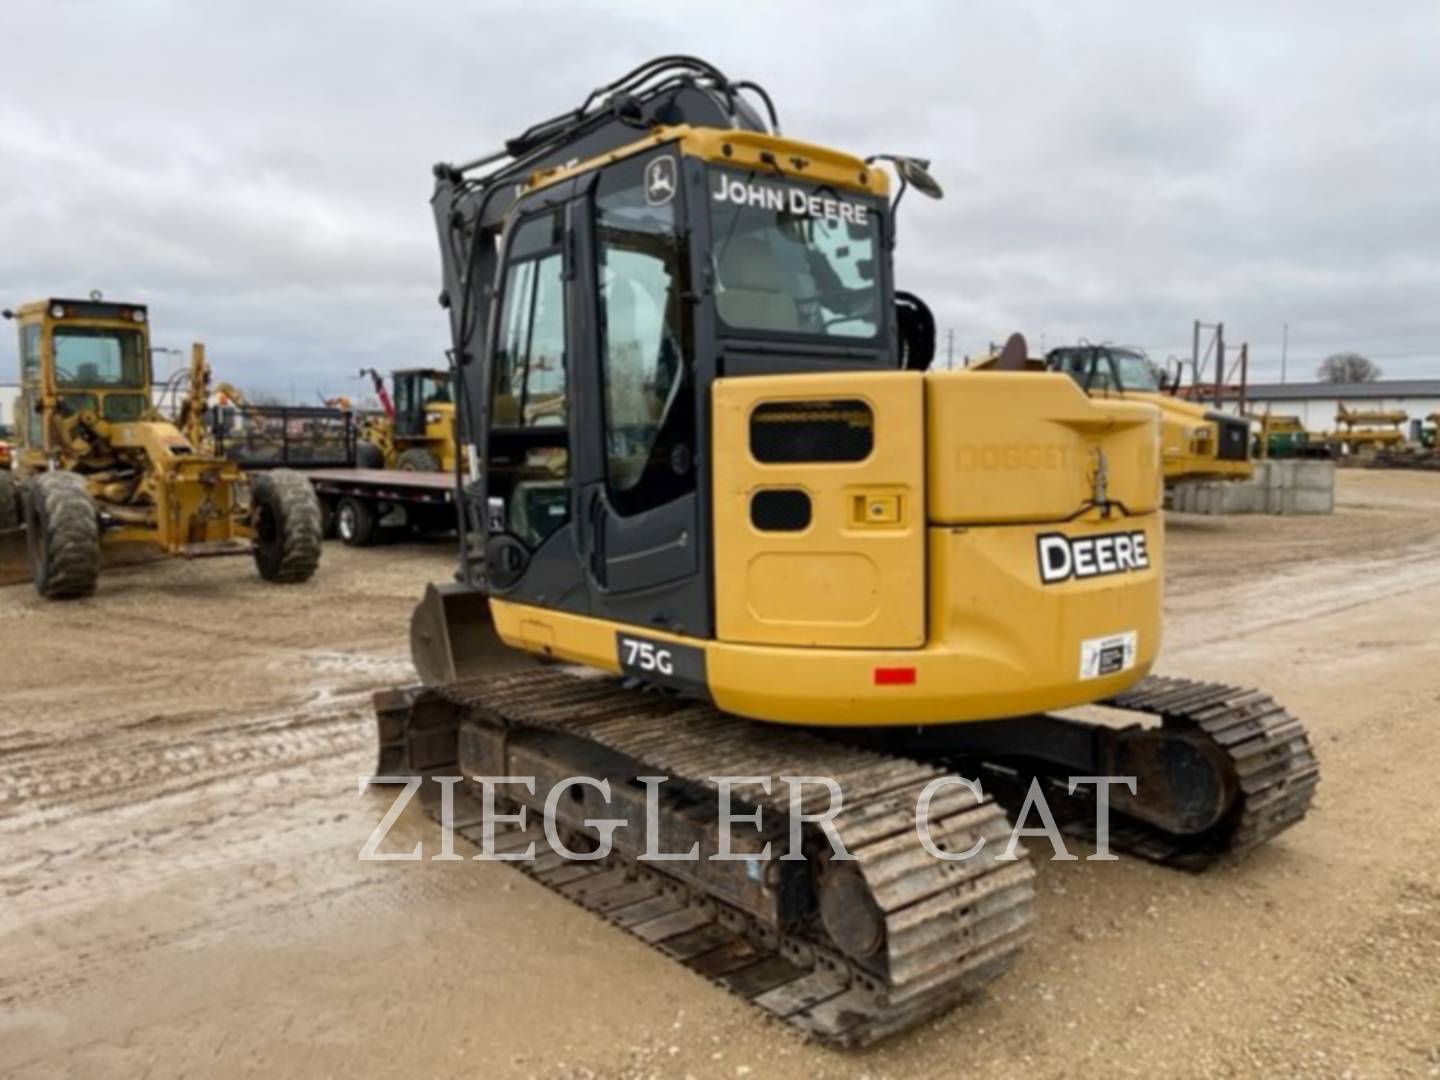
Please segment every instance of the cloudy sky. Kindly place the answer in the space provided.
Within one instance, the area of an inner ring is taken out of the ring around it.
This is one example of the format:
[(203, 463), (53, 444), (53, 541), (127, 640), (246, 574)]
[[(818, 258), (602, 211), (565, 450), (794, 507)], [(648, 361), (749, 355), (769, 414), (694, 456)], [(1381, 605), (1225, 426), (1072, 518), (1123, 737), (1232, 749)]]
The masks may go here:
[[(941, 204), (907, 198), (898, 255), (900, 283), (927, 298), (962, 354), (1020, 328), (1038, 345), (1085, 338), (1141, 343), (1158, 359), (1188, 351), (1192, 319), (1224, 320), (1229, 342), (1247, 341), (1260, 378), (1280, 376), (1282, 326), (1289, 324), (1289, 378), (1307, 377), (1324, 354), (1353, 347), (1378, 360), (1388, 376), (1440, 374), (1440, 3), (1253, 4), (950, 2), (699, 4), (664, 2), (324, 3), (6, 0), (6, 46), (0, 68), (0, 300), (100, 290), (151, 303), (156, 346), (206, 341), (221, 379), (313, 402), (315, 392), (358, 394), (357, 369), (436, 362), (447, 342), (428, 205), (431, 163), (477, 155), (653, 54), (690, 51), (770, 88), (787, 133), (861, 154), (890, 151), (931, 157), (948, 194)], [(15, 341), (0, 336), (0, 382), (14, 379)]]

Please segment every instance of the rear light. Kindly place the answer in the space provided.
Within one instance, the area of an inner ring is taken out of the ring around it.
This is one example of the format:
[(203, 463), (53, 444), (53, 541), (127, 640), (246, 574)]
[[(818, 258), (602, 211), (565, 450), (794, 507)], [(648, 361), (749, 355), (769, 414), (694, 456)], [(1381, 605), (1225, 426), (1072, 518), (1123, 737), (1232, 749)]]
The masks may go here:
[(916, 669), (912, 667), (878, 667), (873, 670), (873, 681), (876, 686), (913, 685), (916, 681)]

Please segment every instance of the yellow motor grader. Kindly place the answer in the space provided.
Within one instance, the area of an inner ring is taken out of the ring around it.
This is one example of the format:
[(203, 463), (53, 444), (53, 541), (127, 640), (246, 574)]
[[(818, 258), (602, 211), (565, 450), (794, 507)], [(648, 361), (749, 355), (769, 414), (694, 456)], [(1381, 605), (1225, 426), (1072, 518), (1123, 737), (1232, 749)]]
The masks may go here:
[(154, 408), (147, 310), (142, 304), (106, 302), (96, 292), (87, 300), (45, 299), (2, 313), (19, 327), (20, 387), (14, 469), (0, 474), (0, 581), (32, 579), (41, 596), (52, 599), (83, 597), (95, 591), (103, 553), (145, 548), (184, 558), (252, 553), (262, 578), (274, 582), (303, 582), (312, 576), (319, 563), (321, 540), (321, 509), (307, 479), (284, 469), (248, 476), (236, 464), (213, 455), (193, 436), (208, 393), (208, 378), (193, 379), (182, 412), (197, 422), (171, 422)]

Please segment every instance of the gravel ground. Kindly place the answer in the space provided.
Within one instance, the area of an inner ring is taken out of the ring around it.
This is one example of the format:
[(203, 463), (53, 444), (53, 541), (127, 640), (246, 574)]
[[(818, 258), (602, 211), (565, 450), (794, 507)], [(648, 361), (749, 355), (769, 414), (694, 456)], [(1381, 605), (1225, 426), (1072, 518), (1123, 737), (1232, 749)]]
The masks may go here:
[[(1264, 686), (1309, 723), (1325, 775), (1311, 818), (1247, 861), (1195, 877), (1132, 861), (1041, 865), (1038, 934), (1019, 965), (970, 1006), (860, 1054), (817, 1048), (502, 866), (469, 863), (367, 863), (355, 857), (387, 802), (356, 787), (371, 765), (371, 691), (407, 680), (406, 620), (423, 583), (449, 574), (449, 546), (328, 547), (319, 576), (305, 587), (265, 587), (242, 560), (156, 564), (112, 573), (92, 601), (43, 606), (26, 587), (0, 590), (0, 894), (0, 1075), (179, 1075), (840, 1077), (1157, 1075), (1440, 1076), (1440, 730), (1440, 475), (1342, 472), (1338, 514), (1328, 519), (1170, 519), (1166, 643), (1161, 672)], [(407, 814), (389, 841), (397, 849), (429, 836), (423, 820)]]

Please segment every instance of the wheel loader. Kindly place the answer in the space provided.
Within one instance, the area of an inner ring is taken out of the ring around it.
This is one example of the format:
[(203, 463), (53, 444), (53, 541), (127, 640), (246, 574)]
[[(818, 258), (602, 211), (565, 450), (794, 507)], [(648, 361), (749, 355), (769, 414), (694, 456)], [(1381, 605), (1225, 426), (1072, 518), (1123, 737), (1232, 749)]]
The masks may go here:
[(375, 369), (362, 369), (361, 376), (370, 376), (385, 416), (373, 418), (362, 427), (357, 452), (357, 464), (363, 468), (453, 472), (456, 465), (455, 407), (450, 372), (432, 369), (404, 369), (391, 372), (392, 395), (386, 388), (383, 376)]
[[(1303, 725), (1261, 691), (1148, 675), (1160, 649), (1163, 557), (1159, 412), (1151, 402), (1087, 394), (1063, 373), (930, 371), (935, 324), (922, 300), (895, 287), (898, 208), (906, 191), (943, 194), (923, 161), (896, 155), (860, 157), (783, 135), (766, 91), (691, 57), (666, 57), (646, 64), (473, 162), (436, 165), (434, 198), (461, 420), (483, 465), (467, 493), (457, 581), (430, 587), (411, 620), (412, 656), (422, 684), (377, 694), (380, 782), (412, 781), (438, 819), (538, 881), (795, 1028), (825, 1042), (861, 1046), (945, 1012), (1011, 967), (1036, 919), (1032, 866), (1006, 811), (1043, 797), (1057, 826), (1165, 864), (1196, 869), (1262, 844), (1305, 816), (1319, 773)], [(1103, 838), (1097, 789), (1074, 778), (1127, 777), (1105, 791), (1113, 823)]]
[(0, 535), (4, 581), (31, 579), (44, 598), (68, 599), (90, 595), (96, 588), (104, 554), (120, 558), (148, 552), (191, 558), (250, 554), (265, 581), (299, 583), (312, 577), (320, 558), (321, 520), (319, 504), (306, 478), (288, 469), (246, 476), (236, 464), (213, 455), (194, 436), (210, 390), (202, 350), (196, 348), (190, 388), (178, 422), (163, 417), (153, 405), (148, 313), (142, 304), (109, 302), (94, 294), (87, 300), (48, 298), (3, 313), (19, 327), (20, 385), (14, 471), (0, 473)]
[(1083, 344), (1052, 349), (1041, 359), (1025, 358), (1021, 364), (1006, 363), (1003, 351), (981, 358), (974, 366), (979, 369), (1048, 371), (1068, 374), (1090, 395), (1119, 396), (1152, 404), (1159, 410), (1161, 425), (1161, 457), (1164, 481), (1168, 488), (1191, 480), (1248, 479), (1254, 474), (1249, 421), (1165, 393), (1155, 368), (1141, 350), (1119, 346)]

